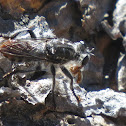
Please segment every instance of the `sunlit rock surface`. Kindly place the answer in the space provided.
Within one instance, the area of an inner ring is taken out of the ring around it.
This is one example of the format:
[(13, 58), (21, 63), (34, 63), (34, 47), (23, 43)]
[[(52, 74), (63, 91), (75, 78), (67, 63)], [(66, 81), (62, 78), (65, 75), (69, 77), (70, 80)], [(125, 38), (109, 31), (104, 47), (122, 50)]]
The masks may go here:
[[(91, 55), (89, 62), (84, 67), (81, 71), (82, 81), (79, 85), (77, 82), (77, 76), (74, 76), (74, 90), (79, 99), (79, 105), (70, 88), (70, 79), (65, 76), (59, 68), (59, 66), (56, 67), (56, 84), (54, 93), (55, 105), (53, 100), (52, 89), (53, 84), (52, 77), (50, 70), (50, 64), (48, 62), (38, 61), (35, 62), (31, 61), (27, 63), (23, 62), (21, 63), (11, 62), (1, 54), (0, 57), (0, 120), (0, 126), (19, 126), (17, 125), (26, 126), (57, 126), (77, 125), (84, 126), (96, 126), (100, 125), (107, 126), (126, 126), (125, 115), (126, 107), (125, 100), (126, 102), (125, 85), (125, 13), (125, 4), (124, 0), (112, 1), (80, 0), (70, 1), (67, 0), (63, 1), (37, 1), (34, 5), (34, 0), (28, 1), (23, 1), (29, 3), (28, 5), (22, 4), (18, 0), (14, 7), (8, 3), (13, 2), (15, 0), (5, 0), (9, 2), (7, 3), (1, 1), (0, 16), (0, 32), (11, 35), (18, 31), (23, 31), (15, 39), (32, 39), (28, 32), (23, 30), (31, 29), (39, 39), (43, 37), (55, 38), (55, 37), (66, 42), (70, 42), (74, 47), (74, 42), (84, 41), (85, 45), (90, 49), (95, 48), (92, 52), (95, 55)], [(14, 69), (23, 70), (26, 72), (19, 72), (3, 79), (2, 76)], [(69, 62), (69, 64), (64, 64), (69, 71), (72, 65), (78, 65), (78, 62)], [(3, 38), (0, 36), (0, 42), (2, 45)], [(111, 26), (109, 30), (106, 26)], [(18, 4), (19, 6), (15, 9)]]

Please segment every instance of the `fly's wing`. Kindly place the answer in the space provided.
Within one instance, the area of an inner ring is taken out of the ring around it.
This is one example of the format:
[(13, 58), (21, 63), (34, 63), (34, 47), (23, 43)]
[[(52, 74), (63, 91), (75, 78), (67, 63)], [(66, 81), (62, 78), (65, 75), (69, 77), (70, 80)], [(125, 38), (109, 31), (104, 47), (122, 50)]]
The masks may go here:
[(46, 60), (43, 58), (36, 55), (38, 54), (33, 54), (37, 52), (36, 51), (35, 45), (37, 45), (41, 42), (38, 43), (37, 41), (33, 40), (8, 40), (6, 41), (0, 45), (0, 52), (6, 57), (11, 60), (21, 61), (24, 60), (22, 61), (37, 60)]
[(6, 57), (11, 60), (15, 61), (26, 61), (43, 60), (54, 63), (59, 64), (63, 64), (72, 60), (76, 59), (77, 55), (73, 47), (70, 43), (66, 43), (69, 42), (65, 40), (65, 43), (62, 39), (52, 38), (44, 38), (40, 39), (9, 39), (4, 42), (0, 45), (0, 52)]

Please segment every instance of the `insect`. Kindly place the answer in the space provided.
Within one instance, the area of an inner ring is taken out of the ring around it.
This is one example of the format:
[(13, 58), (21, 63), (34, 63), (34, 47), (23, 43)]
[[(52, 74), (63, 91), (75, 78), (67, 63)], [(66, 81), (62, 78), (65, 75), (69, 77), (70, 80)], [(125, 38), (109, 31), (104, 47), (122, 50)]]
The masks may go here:
[(24, 62), (40, 60), (45, 61), (51, 64), (50, 67), (51, 65), (50, 69), (52, 74), (53, 82), (52, 92), (54, 104), (55, 105), (54, 93), (55, 83), (55, 79), (56, 73), (55, 66), (58, 65), (64, 74), (71, 80), (70, 85), (70, 89), (71, 89), (73, 94), (76, 98), (76, 99), (79, 104), (79, 99), (77, 95), (75, 93), (73, 86), (73, 77), (71, 73), (64, 65), (65, 64), (71, 61), (80, 61), (81, 63), (81, 65), (80, 66), (76, 66), (71, 69), (72, 73), (75, 74), (79, 73), (80, 69), (85, 65), (86, 65), (89, 59), (90, 56), (91, 55), (86, 52), (85, 46), (83, 41), (73, 43), (68, 40), (64, 39), (56, 38), (45, 38), (37, 39), (33, 31), (28, 29), (25, 30), (30, 34), (31, 38), (29, 39), (16, 39), (16, 37), (21, 31), (17, 32), (14, 34), (10, 36), (5, 35), (1, 35), (4, 39), (1, 45), (0, 46), (0, 52), (6, 57), (10, 60), (13, 61), (17, 62), (21, 62), (26, 61)]

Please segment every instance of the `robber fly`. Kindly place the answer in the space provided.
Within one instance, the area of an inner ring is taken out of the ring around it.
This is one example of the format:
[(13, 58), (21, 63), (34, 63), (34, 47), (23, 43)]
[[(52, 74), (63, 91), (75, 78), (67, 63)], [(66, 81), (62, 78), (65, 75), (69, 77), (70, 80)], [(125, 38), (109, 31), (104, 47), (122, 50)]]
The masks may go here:
[[(17, 32), (14, 34), (10, 36), (5, 35), (1, 35), (4, 39), (1, 45), (0, 46), (0, 52), (6, 57), (10, 60), (13, 61), (19, 62), (26, 61), (24, 62), (40, 60), (45, 61), (51, 64), (51, 65), (50, 69), (53, 77), (53, 85), (52, 89), (53, 99), (54, 99), (55, 78), (56, 73), (55, 66), (56, 65), (58, 65), (61, 69), (64, 74), (71, 80), (70, 85), (71, 91), (72, 89), (73, 94), (76, 98), (78, 103), (79, 103), (79, 99), (76, 95), (74, 91), (73, 84), (73, 77), (71, 73), (72, 72), (73, 74), (77, 74), (84, 65), (86, 65), (89, 59), (90, 55), (91, 54), (87, 53), (85, 46), (83, 41), (73, 43), (68, 40), (64, 39), (56, 38), (47, 38), (37, 39), (33, 31), (28, 29), (26, 31), (30, 34), (31, 38), (29, 39), (16, 39), (16, 37), (21, 31)], [(71, 69), (71, 72), (63, 65), (71, 61), (81, 61), (81, 65)]]

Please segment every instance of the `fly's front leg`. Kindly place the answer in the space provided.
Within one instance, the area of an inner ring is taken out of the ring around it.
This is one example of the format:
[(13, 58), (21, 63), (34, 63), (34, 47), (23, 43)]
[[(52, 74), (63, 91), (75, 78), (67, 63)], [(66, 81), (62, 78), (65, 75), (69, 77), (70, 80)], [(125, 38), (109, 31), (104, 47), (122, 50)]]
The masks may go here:
[(53, 76), (53, 83), (52, 92), (53, 100), (54, 108), (56, 108), (55, 98), (54, 95), (55, 83), (55, 77), (56, 73), (54, 65), (51, 65), (51, 72)]
[(73, 75), (77, 75), (77, 83), (80, 83), (82, 81), (82, 77), (81, 70), (88, 62), (89, 60), (89, 56), (88, 55), (85, 57), (84, 58), (82, 61), (81, 66), (74, 66), (70, 68), (70, 70)]
[(73, 77), (69, 71), (63, 66), (61, 66), (61, 69), (65, 75), (69, 78), (70, 78), (71, 81), (70, 86), (71, 89), (73, 93), (77, 100), (77, 101), (79, 105), (79, 101), (80, 102), (78, 97), (76, 95), (74, 91), (73, 84)]

